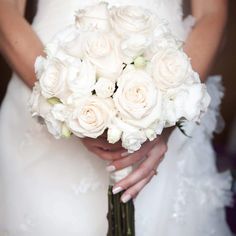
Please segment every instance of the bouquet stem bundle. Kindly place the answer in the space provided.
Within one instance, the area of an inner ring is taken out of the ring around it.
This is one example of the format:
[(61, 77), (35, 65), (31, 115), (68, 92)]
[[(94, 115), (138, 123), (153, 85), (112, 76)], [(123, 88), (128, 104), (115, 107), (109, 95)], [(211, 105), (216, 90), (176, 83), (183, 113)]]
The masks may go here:
[(107, 236), (135, 236), (135, 210), (133, 200), (131, 200), (126, 203), (121, 202), (120, 198), (123, 193), (123, 191), (114, 195), (112, 192), (112, 186), (110, 185), (108, 189), (108, 212), (107, 216), (108, 222), (108, 231)]

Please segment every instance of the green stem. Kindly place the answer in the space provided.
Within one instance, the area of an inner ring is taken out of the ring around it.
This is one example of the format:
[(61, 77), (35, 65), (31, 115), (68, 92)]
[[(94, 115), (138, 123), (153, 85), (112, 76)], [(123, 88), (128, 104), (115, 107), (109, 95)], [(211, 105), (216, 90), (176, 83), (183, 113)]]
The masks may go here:
[(133, 199), (131, 202), (130, 200), (130, 205), (131, 219), (131, 223), (130, 221), (131, 225), (132, 235), (134, 236), (135, 234), (135, 212)]
[(121, 204), (121, 211), (122, 225), (122, 236), (126, 234), (126, 226), (127, 228), (126, 221), (126, 216), (125, 205), (122, 201)]
[(117, 200), (117, 217), (118, 231), (118, 236), (122, 236), (122, 232), (121, 228), (122, 230), (121, 217), (121, 208), (120, 195), (117, 195), (116, 202)]
[(113, 216), (114, 211), (113, 198), (112, 190), (112, 186), (109, 186), (108, 193), (108, 212), (107, 216), (108, 222), (108, 231), (107, 236), (113, 236), (114, 234), (114, 226), (113, 228), (114, 224), (114, 214)]
[(132, 232), (130, 222), (131, 220), (129, 212), (130, 214), (129, 209), (130, 211), (129, 207), (130, 209), (129, 204), (130, 206), (129, 202), (127, 203), (125, 203), (126, 211), (126, 216), (127, 230), (126, 228), (127, 231), (126, 232), (127, 236), (132, 236)]
[(113, 195), (114, 201), (114, 216), (115, 230), (115, 235), (113, 236), (119, 236), (118, 231), (119, 226), (118, 222), (119, 223), (118, 208), (117, 195)]
[(124, 191), (119, 193), (115, 195), (113, 195), (112, 190), (112, 186), (109, 186), (108, 193), (108, 209), (109, 211), (107, 215), (107, 218), (109, 222), (109, 226), (107, 236), (135, 236), (135, 224), (134, 213), (135, 215), (133, 200), (132, 200), (127, 203), (122, 203), (120, 200), (121, 196), (124, 192)]

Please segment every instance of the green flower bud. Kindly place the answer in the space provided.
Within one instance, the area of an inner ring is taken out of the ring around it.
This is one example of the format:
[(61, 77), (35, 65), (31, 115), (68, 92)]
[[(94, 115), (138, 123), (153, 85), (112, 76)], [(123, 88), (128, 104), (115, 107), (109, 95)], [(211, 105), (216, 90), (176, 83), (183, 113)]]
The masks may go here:
[(67, 128), (66, 124), (63, 124), (62, 127), (62, 137), (67, 138), (69, 138), (72, 134), (68, 127)]
[(145, 67), (146, 67), (147, 63), (146, 59), (144, 57), (141, 56), (137, 57), (134, 61), (134, 65), (137, 69), (141, 69)]
[(47, 102), (52, 105), (56, 105), (57, 104), (62, 103), (60, 99), (56, 97), (52, 97), (48, 99), (47, 98)]

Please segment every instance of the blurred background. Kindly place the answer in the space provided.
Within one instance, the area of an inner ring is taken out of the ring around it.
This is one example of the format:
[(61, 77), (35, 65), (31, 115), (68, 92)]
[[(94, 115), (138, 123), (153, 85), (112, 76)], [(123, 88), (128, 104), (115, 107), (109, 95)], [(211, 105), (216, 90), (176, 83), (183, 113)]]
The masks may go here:
[[(220, 49), (214, 65), (211, 74), (218, 74), (222, 75), (225, 89), (225, 95), (223, 101), (221, 110), (225, 123), (225, 129), (219, 134), (215, 134), (213, 142), (217, 155), (217, 164), (220, 171), (224, 171), (226, 169), (230, 169), (235, 179), (236, 179), (236, 0), (229, 0), (229, 17), (227, 26), (225, 30), (225, 36), (222, 44), (222, 48)], [(1, 75), (0, 90), (0, 105), (6, 91), (8, 82), (11, 76), (11, 71), (2, 57), (0, 55), (0, 71)], [(236, 208), (235, 206), (231, 208), (227, 208), (227, 218), (233, 232), (236, 234)], [(25, 17), (31, 22), (36, 11), (36, 0), (28, 0)], [(184, 0), (185, 15), (188, 15), (190, 11), (190, 0)], [(234, 192), (234, 198), (236, 203), (236, 181), (234, 181), (232, 188)]]

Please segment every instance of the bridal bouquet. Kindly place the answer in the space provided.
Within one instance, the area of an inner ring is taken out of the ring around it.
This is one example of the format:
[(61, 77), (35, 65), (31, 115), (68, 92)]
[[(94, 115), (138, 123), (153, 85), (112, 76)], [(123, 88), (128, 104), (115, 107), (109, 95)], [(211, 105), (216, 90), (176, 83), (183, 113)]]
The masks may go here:
[[(200, 82), (199, 76), (191, 67), (190, 60), (183, 50), (182, 43), (176, 39), (170, 31), (165, 20), (161, 19), (155, 14), (141, 7), (133, 6), (110, 7), (107, 3), (102, 2), (80, 10), (76, 13), (75, 22), (59, 33), (46, 46), (45, 50), (46, 56), (37, 58), (35, 68), (37, 79), (30, 101), (30, 105), (33, 116), (40, 117), (46, 125), (49, 132), (57, 138), (63, 137), (68, 138), (72, 135), (83, 137), (97, 138), (105, 132), (109, 143), (115, 143), (121, 140), (122, 145), (130, 153), (138, 150), (145, 141), (154, 139), (161, 134), (164, 128), (173, 126), (182, 120), (199, 122), (201, 116), (206, 110), (210, 100), (205, 85)], [(108, 235), (134, 235), (134, 220), (131, 213), (131, 222), (124, 219), (126, 204), (117, 203), (109, 190), (109, 205), (111, 212), (114, 208), (117, 212), (108, 214), (109, 221), (115, 223), (110, 226)], [(132, 171), (131, 167), (111, 173), (111, 183), (117, 182)], [(129, 210), (134, 206), (129, 205)]]

